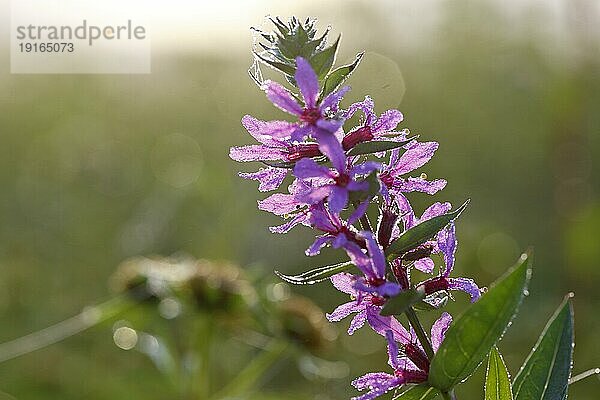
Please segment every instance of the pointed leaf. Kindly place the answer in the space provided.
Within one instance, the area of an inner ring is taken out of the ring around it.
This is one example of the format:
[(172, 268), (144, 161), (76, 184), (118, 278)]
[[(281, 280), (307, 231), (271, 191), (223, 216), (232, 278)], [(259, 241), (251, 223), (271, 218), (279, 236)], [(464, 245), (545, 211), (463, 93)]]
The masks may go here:
[(353, 267), (353, 265), (351, 261), (341, 263), (314, 269), (295, 276), (285, 275), (276, 270), (275, 274), (288, 283), (299, 285), (312, 284), (320, 282), (338, 273), (346, 271)]
[(415, 304), (420, 302), (425, 296), (424, 290), (409, 289), (402, 292), (398, 294), (398, 295), (387, 300), (380, 314), (384, 316), (395, 315), (400, 315), (404, 313), (408, 308)]
[(406, 142), (384, 141), (372, 141), (360, 143), (355, 146), (347, 153), (349, 156), (353, 156), (369, 154), (390, 150), (404, 146)]
[(332, 45), (316, 53), (309, 61), (314, 70), (317, 75), (319, 80), (322, 80), (330, 71), (332, 67), (336, 57), (338, 47), (340, 40), (341, 34)]
[(511, 390), (511, 385), (509, 375), (505, 364), (501, 355), (495, 347), (493, 347), (489, 355), (486, 377), (485, 392), (485, 400), (512, 400), (513, 398)]
[(439, 395), (439, 391), (436, 389), (425, 384), (413, 386), (407, 390), (403, 392), (398, 396), (394, 397), (393, 400), (431, 400), (435, 398)]
[(331, 93), (338, 89), (342, 84), (350, 75), (359, 64), (363, 57), (365, 53), (359, 53), (352, 64), (346, 65), (338, 68), (328, 74), (324, 81), (323, 85), (323, 89), (319, 98), (321, 100)]
[(449, 213), (434, 217), (428, 220), (422, 222), (406, 231), (386, 248), (385, 251), (386, 256), (399, 256), (413, 249), (422, 244), (431, 238), (447, 225), (460, 216), (471, 200), (467, 200), (456, 210)]
[(496, 341), (500, 339), (509, 325), (521, 302), (530, 277), (532, 255), (528, 253), (521, 256), (515, 267), (493, 284), (491, 288), (475, 303), (470, 306), (449, 328), (441, 345), (431, 363), (429, 378), (429, 384), (446, 392), (471, 375), (489, 352)]
[(569, 295), (554, 314), (546, 326), (534, 347), (516, 376), (513, 385), (513, 392), (516, 400), (566, 400), (572, 364), (572, 356), (574, 343), (573, 322), (573, 311)]
[(295, 68), (292, 66), (279, 62), (271, 60), (265, 57), (260, 54), (255, 52), (255, 56), (262, 62), (284, 73), (285, 74), (293, 76), (295, 72)]

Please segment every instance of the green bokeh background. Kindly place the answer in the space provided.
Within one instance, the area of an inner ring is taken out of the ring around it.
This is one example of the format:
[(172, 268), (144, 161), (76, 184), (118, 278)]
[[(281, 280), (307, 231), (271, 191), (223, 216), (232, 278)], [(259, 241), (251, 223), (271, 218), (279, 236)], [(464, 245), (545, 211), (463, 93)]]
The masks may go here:
[[(340, 253), (330, 250), (312, 260), (302, 255), (312, 236), (302, 227), (284, 237), (270, 235), (265, 227), (279, 220), (256, 209), (256, 184), (237, 178), (238, 170), (252, 170), (228, 159), (228, 147), (252, 142), (238, 122), (246, 112), (263, 119), (282, 118), (245, 74), (251, 60), (249, 35), (226, 52), (154, 53), (151, 75), (9, 75), (6, 52), (0, 71), (0, 341), (6, 341), (42, 328), (79, 312), (83, 307), (109, 297), (107, 279), (121, 261), (135, 255), (186, 253), (202, 258), (225, 259), (263, 271), (267, 282), (273, 268), (292, 273), (339, 259)], [(517, 18), (504, 8), (488, 2), (437, 2), (434, 17), (425, 13), (404, 30), (395, 19), (403, 13), (402, 2), (350, 2), (322, 7), (315, 5), (300, 10), (344, 33), (339, 62), (350, 61), (356, 52), (367, 49), (365, 63), (349, 81), (354, 88), (345, 105), (370, 93), (380, 111), (396, 106), (406, 115), (403, 125), (425, 140), (439, 140), (440, 150), (423, 171), (450, 181), (446, 189), (434, 198), (459, 203), (471, 197), (471, 205), (458, 224), (459, 247), (456, 274), (472, 276), (482, 285), (489, 285), (529, 246), (535, 247), (535, 268), (530, 294), (513, 325), (499, 346), (513, 376), (555, 307), (566, 293), (573, 290), (576, 321), (575, 373), (600, 365), (597, 343), (599, 329), (600, 239), (600, 23), (594, 1), (562, 2), (561, 23), (548, 24), (549, 13), (542, 4)], [(121, 350), (113, 344), (111, 321), (62, 342), (0, 364), (0, 389), (20, 399), (174, 399), (173, 388), (143, 354)], [(290, 360), (277, 363), (252, 398), (343, 399), (353, 394), (348, 381), (367, 371), (387, 370), (384, 342), (369, 330), (345, 338), (346, 321), (335, 326), (342, 334), (324, 359), (347, 363), (349, 374), (335, 379), (306, 379)], [(217, 341), (213, 352), (226, 355), (239, 348), (236, 357), (218, 361), (224, 377), (239, 370), (252, 354), (237, 342)], [(293, 290), (311, 297), (327, 312), (345, 298), (327, 285)], [(460, 399), (482, 398), (483, 367), (457, 391)], [(596, 378), (572, 386), (573, 399), (596, 399), (600, 383)], [(412, 198), (420, 211), (433, 199), (419, 193)], [(415, 28), (420, 19), (434, 18), (429, 33)], [(451, 310), (460, 310), (468, 301), (459, 294)]]

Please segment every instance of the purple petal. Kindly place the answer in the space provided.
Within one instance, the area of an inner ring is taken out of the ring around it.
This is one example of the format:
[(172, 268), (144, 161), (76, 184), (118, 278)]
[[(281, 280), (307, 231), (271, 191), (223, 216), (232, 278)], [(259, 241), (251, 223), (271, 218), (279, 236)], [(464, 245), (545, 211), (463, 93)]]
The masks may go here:
[(330, 133), (333, 134), (339, 131), (345, 121), (342, 119), (328, 119), (322, 118), (316, 121), (316, 126), (321, 129)]
[(454, 223), (450, 223), (447, 227), (438, 233), (437, 238), (437, 244), (444, 257), (445, 269), (442, 276), (448, 277), (452, 270), (454, 265), (457, 242)]
[(381, 296), (388, 297), (392, 297), (396, 296), (402, 291), (402, 287), (398, 284), (393, 282), (386, 282), (382, 284), (373, 288), (373, 291), (380, 295)]
[(383, 336), (385, 336), (387, 330), (391, 330), (394, 336), (395, 341), (404, 344), (411, 343), (411, 336), (398, 320), (391, 316), (381, 316), (379, 313), (379, 308), (373, 307), (366, 308), (367, 320), (373, 330)]
[(352, 191), (367, 191), (369, 188), (369, 183), (365, 181), (361, 181), (359, 182), (355, 181), (351, 181), (346, 185), (347, 190)]
[(405, 196), (401, 194), (396, 194), (395, 201), (398, 207), (401, 216), (404, 223), (405, 230), (412, 228), (416, 224), (414, 212), (408, 200)]
[(281, 234), (289, 232), (292, 228), (299, 224), (307, 225), (309, 217), (306, 213), (300, 213), (287, 222), (279, 226), (269, 227), (270, 232), (275, 233), (279, 233)]
[(372, 133), (382, 133), (389, 132), (395, 129), (399, 123), (403, 120), (403, 116), (401, 112), (397, 110), (393, 109), (387, 111), (382, 114), (379, 118), (372, 126)]
[(451, 315), (444, 311), (441, 316), (436, 320), (431, 329), (431, 342), (434, 352), (438, 352), (437, 351), (445, 336), (445, 334), (450, 325), (452, 321)]
[(327, 185), (319, 187), (313, 189), (309, 192), (301, 194), (295, 196), (297, 200), (303, 203), (308, 204), (314, 204), (318, 203), (327, 197), (335, 186), (333, 185)]
[(343, 233), (338, 233), (333, 241), (332, 246), (332, 247), (337, 249), (346, 246), (348, 242), (346, 235)]
[(468, 278), (448, 278), (448, 288), (452, 290), (458, 290), (466, 292), (471, 298), (471, 302), (475, 302), (479, 299), (481, 295), (481, 291), (474, 281)]
[(239, 176), (246, 179), (256, 180), (260, 182), (259, 187), (259, 191), (264, 192), (274, 190), (278, 188), (286, 177), (288, 173), (288, 170), (283, 168), (277, 168), (269, 167), (267, 168), (263, 168), (256, 172), (252, 173), (239, 173)]
[(430, 258), (425, 258), (415, 261), (414, 266), (417, 269), (425, 273), (431, 273), (434, 269), (435, 265), (433, 260)]
[(392, 390), (398, 387), (403, 384), (404, 380), (398, 377), (394, 377), (388, 381), (377, 386), (372, 387), (369, 392), (360, 396), (354, 397), (350, 400), (372, 400), (383, 395)]
[(350, 90), (350, 86), (344, 86), (337, 91), (330, 94), (321, 102), (320, 107), (321, 111), (327, 111), (333, 113), (337, 113), (340, 102), (345, 94)]
[(318, 78), (316, 74), (308, 61), (301, 57), (296, 57), (296, 64), (297, 68), (294, 77), (301, 92), (307, 108), (315, 108), (319, 90)]
[[(371, 273), (370, 261), (366, 254), (364, 254), (361, 248), (355, 243), (349, 241), (344, 248), (347, 254), (351, 260), (354, 265), (358, 268), (366, 275)], [(355, 286), (356, 288), (356, 281)]]
[(353, 224), (361, 218), (366, 212), (370, 204), (369, 200), (366, 200), (359, 204), (354, 211), (349, 217), (347, 221), (348, 225), (352, 225)]
[(346, 162), (346, 158), (341, 144), (339, 140), (334, 135), (329, 132), (323, 130), (319, 128), (315, 133), (315, 137), (319, 144), (319, 150), (329, 158), (335, 168), (340, 172), (345, 170)]
[(330, 242), (334, 238), (330, 235), (324, 235), (326, 236), (321, 236), (317, 237), (315, 241), (313, 243), (304, 253), (308, 256), (314, 256), (320, 253), (320, 250)]
[(364, 125), (368, 126), (372, 124), (370, 123), (377, 118), (374, 112), (374, 102), (369, 96), (365, 96), (365, 99), (361, 102), (354, 103), (349, 106), (344, 116), (346, 119), (350, 119), (354, 115), (356, 111), (361, 110), (365, 116), (365, 120)]
[(349, 295), (356, 296), (356, 292), (353, 287), (354, 282), (356, 278), (351, 274), (343, 272), (332, 276), (330, 279), (334, 287), (338, 290)]
[(350, 176), (354, 178), (357, 176), (362, 175), (367, 175), (374, 171), (378, 170), (382, 167), (381, 163), (380, 163), (373, 161), (368, 161), (363, 163), (362, 163), (355, 166), (350, 170)]
[(386, 267), (386, 262), (383, 250), (377, 242), (373, 233), (368, 231), (364, 231), (360, 234), (365, 240), (367, 249), (372, 262), (373, 269), (373, 273), (376, 277), (381, 278), (385, 277)]
[(284, 160), (285, 154), (279, 149), (274, 148), (262, 145), (245, 145), (247, 146), (242, 146), (230, 148), (229, 157), (238, 162), (261, 161), (273, 161)]
[(328, 205), (331, 212), (335, 214), (339, 214), (346, 206), (348, 201), (348, 190), (345, 188), (337, 186), (332, 186), (331, 192), (328, 199)]
[(363, 309), (355, 315), (351, 322), (347, 332), (350, 336), (351, 335), (357, 330), (361, 328), (365, 324), (366, 320), (366, 315), (364, 307), (363, 308)]
[(293, 115), (298, 115), (302, 114), (303, 110), (288, 90), (281, 85), (275, 82), (269, 80), (265, 82), (263, 87), (269, 100), (276, 106), (282, 110), (287, 112)]
[(284, 121), (261, 121), (249, 115), (245, 115), (242, 119), (242, 124), (249, 133), (253, 137), (260, 143), (270, 146), (282, 146), (281, 140), (289, 139), (293, 131), (297, 128), (297, 124)]
[(317, 164), (313, 159), (309, 158), (303, 158), (296, 163), (293, 170), (294, 174), (297, 178), (304, 179), (308, 178), (319, 177), (328, 178), (332, 176), (331, 171), (326, 167), (322, 165)]
[(342, 304), (335, 308), (335, 310), (331, 313), (326, 313), (326, 318), (331, 322), (336, 322), (340, 321), (348, 316), (353, 313), (363, 311), (364, 307), (355, 301), (351, 301), (346, 303)]
[(397, 343), (394, 339), (393, 333), (390, 329), (385, 332), (385, 336), (388, 344), (388, 354), (389, 362), (390, 366), (395, 370), (399, 369), (398, 368), (398, 359), (399, 351)]
[(394, 376), (383, 372), (377, 373), (369, 373), (362, 376), (352, 381), (352, 386), (361, 391), (365, 389), (369, 389), (373, 387), (378, 386), (386, 382), (394, 379)]
[(428, 220), (436, 216), (443, 215), (451, 210), (451, 204), (447, 202), (443, 203), (438, 202), (434, 203), (425, 210), (423, 214), (419, 220), (419, 222), (424, 222), (422, 221)]
[(392, 165), (392, 169), (396, 175), (401, 175), (412, 171), (422, 166), (430, 160), (439, 146), (437, 142), (427, 142), (421, 143), (413, 141), (404, 146), (406, 150), (399, 158), (396, 163)]
[(291, 212), (296, 210), (299, 203), (297, 201), (293, 195), (279, 193), (275, 193), (263, 200), (258, 201), (258, 208), (263, 211), (267, 211), (280, 216), (291, 213)]
[(337, 228), (331, 220), (330, 215), (327, 211), (322, 205), (319, 204), (312, 207), (310, 219), (311, 224), (321, 231), (329, 232), (336, 231)]
[(408, 177), (406, 180), (399, 180), (393, 184), (395, 189), (405, 193), (412, 192), (420, 192), (432, 195), (443, 189), (447, 183), (445, 180), (441, 179), (430, 181), (424, 180), (426, 179)]
[(297, 142), (301, 142), (305, 140), (307, 136), (311, 135), (314, 129), (311, 125), (297, 125), (296, 129), (291, 133), (291, 138), (292, 140)]

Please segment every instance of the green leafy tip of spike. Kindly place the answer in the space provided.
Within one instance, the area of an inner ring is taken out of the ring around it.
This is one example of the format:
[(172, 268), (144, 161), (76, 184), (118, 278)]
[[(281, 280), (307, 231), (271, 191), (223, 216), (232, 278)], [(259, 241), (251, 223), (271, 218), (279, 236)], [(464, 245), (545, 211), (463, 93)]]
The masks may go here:
[(309, 61), (321, 82), (330, 72), (336, 59), (341, 34), (332, 45), (327, 46), (327, 41), (331, 28), (327, 27), (322, 35), (317, 37), (316, 23), (315, 19), (308, 18), (303, 22), (293, 16), (286, 24), (279, 17), (270, 19), (276, 29), (272, 32), (265, 32), (254, 28), (258, 35), (260, 51), (253, 51), (257, 60), (283, 73), (288, 81), (295, 85), (294, 76), (296, 69), (296, 57), (302, 57)]
[(295, 276), (282, 274), (282, 273), (276, 270), (274, 273), (286, 282), (297, 285), (315, 284), (341, 272), (347, 271), (353, 267), (353, 265), (350, 261), (341, 263), (317, 268)]
[(571, 371), (574, 341), (573, 320), (573, 311), (571, 302), (572, 294), (569, 294), (564, 300), (550, 319), (528, 357), (514, 379), (512, 389), (516, 400), (561, 400), (566, 399)]
[(443, 391), (448, 391), (470, 376), (484, 359), (494, 345), (502, 336), (510, 324), (522, 300), (530, 278), (531, 272), (532, 254), (531, 251), (521, 256), (516, 265), (497, 281), (491, 287), (477, 302), (473, 304), (460, 316), (455, 320), (446, 333), (445, 338), (432, 361), (429, 376), (429, 384)]
[(496, 347), (493, 347), (489, 354), (488, 363), (486, 374), (485, 393), (485, 400), (512, 400), (513, 398), (509, 374), (503, 359)]
[(419, 246), (431, 238), (442, 229), (461, 215), (461, 214), (468, 205), (471, 200), (467, 200), (457, 209), (449, 213), (434, 217), (419, 224), (411, 228), (406, 231), (386, 248), (385, 252), (386, 256), (391, 257), (399, 256)]

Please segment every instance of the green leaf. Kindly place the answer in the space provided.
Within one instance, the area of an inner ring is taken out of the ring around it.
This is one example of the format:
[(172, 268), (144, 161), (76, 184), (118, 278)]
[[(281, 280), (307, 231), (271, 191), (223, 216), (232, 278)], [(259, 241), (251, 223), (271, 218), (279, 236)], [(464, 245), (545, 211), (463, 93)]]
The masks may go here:
[(323, 88), (319, 100), (324, 99), (328, 95), (338, 89), (341, 85), (350, 75), (359, 64), (363, 57), (365, 53), (359, 53), (356, 57), (353, 63), (338, 68), (328, 74), (324, 81)]
[(424, 384), (420, 385), (413, 386), (407, 390), (403, 392), (398, 396), (394, 397), (394, 400), (430, 400), (434, 398), (439, 395), (439, 390)]
[(390, 150), (404, 146), (407, 142), (381, 141), (373, 141), (367, 142), (360, 143), (353, 147), (346, 155), (353, 156), (362, 155), (375, 153)]
[(574, 343), (573, 320), (573, 312), (570, 299), (568, 295), (549, 321), (531, 352), (516, 376), (512, 387), (516, 400), (559, 400), (566, 399), (572, 364), (572, 356)]
[(428, 220), (422, 222), (406, 231), (386, 248), (385, 251), (386, 256), (394, 256), (401, 255), (413, 249), (422, 244), (434, 236), (438, 232), (451, 222), (460, 216), (471, 200), (467, 200), (456, 210), (449, 213), (434, 217)]
[(530, 252), (522, 255), (515, 266), (501, 278), (475, 303), (470, 306), (449, 328), (441, 345), (431, 363), (429, 378), (429, 383), (443, 391), (449, 390), (471, 375), (489, 352), (496, 341), (500, 339), (509, 325), (521, 302), (530, 277), (532, 256)]
[(299, 285), (312, 284), (320, 282), (338, 273), (343, 272), (353, 267), (353, 263), (349, 261), (341, 263), (317, 268), (295, 276), (285, 275), (276, 270), (275, 274), (288, 283)]
[(501, 355), (495, 347), (493, 347), (489, 355), (485, 387), (485, 400), (513, 400), (509, 375), (505, 364)]
[(384, 316), (395, 315), (400, 315), (404, 313), (408, 308), (417, 303), (421, 301), (425, 296), (424, 290), (409, 289), (404, 291), (400, 293), (396, 296), (388, 299), (380, 313), (380, 314)]
[(284, 73), (285, 74), (292, 76), (295, 74), (295, 68), (292, 66), (279, 62), (271, 60), (267, 58), (256, 52), (255, 51), (255, 56), (262, 62)]
[(335, 61), (336, 56), (341, 36), (341, 34), (332, 45), (318, 52), (313, 56), (311, 57), (309, 61), (320, 81), (329, 73)]

